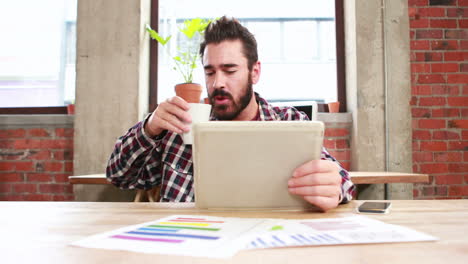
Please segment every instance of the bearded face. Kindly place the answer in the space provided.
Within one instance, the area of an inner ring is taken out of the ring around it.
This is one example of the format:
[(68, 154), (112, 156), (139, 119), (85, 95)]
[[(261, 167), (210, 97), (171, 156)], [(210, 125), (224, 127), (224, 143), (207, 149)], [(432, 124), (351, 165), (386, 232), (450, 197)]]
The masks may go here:
[(252, 98), (253, 94), (252, 82), (251, 78), (251, 74), (249, 71), (247, 82), (243, 84), (239, 94), (235, 96), (223, 89), (216, 89), (209, 95), (209, 99), (211, 104), (213, 108), (213, 115), (219, 120), (232, 120), (236, 118), (248, 105)]
[(219, 43), (211, 43), (206, 46), (203, 59), (206, 85), (209, 99), (212, 106), (212, 112), (215, 118), (219, 120), (251, 120), (258, 110), (254, 105), (256, 106), (253, 96), (253, 84), (257, 84), (260, 73), (260, 63), (257, 62), (249, 67), (247, 58), (243, 52), (243, 43), (239, 40), (227, 40)]

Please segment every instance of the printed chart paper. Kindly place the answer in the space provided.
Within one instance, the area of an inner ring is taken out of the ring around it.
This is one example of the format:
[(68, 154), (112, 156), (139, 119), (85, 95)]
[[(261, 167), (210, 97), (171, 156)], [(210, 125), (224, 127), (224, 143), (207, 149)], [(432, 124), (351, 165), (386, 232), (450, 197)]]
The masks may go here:
[(405, 227), (389, 224), (363, 216), (356, 216), (336, 218), (292, 220), (280, 219), (234, 218), (206, 216), (175, 215), (154, 221), (127, 227), (89, 237), (72, 244), (76, 246), (140, 252), (219, 258), (230, 258), (240, 250), (249, 249), (300, 246), (310, 246), (373, 243), (384, 243), (438, 240), (437, 238)]
[(246, 249), (298, 246), (310, 246), (327, 245), (350, 244), (375, 243), (409, 242), (416, 241), (429, 241), (438, 240), (436, 238), (414, 230), (400, 226), (389, 224), (363, 216), (354, 216), (350, 217), (306, 220), (275, 220), (265, 221), (262, 225), (262, 230), (257, 229), (257, 233), (253, 234)]
[(109, 232), (92, 236), (74, 243), (72, 245), (84, 247), (132, 251), (137, 252), (181, 255), (207, 257), (220, 258), (228, 258), (232, 256), (240, 250), (245, 248), (246, 242), (244, 234), (250, 231), (250, 229), (261, 223), (265, 219), (239, 218), (229, 218), (205, 216), (175, 215), (150, 222), (126, 227)]

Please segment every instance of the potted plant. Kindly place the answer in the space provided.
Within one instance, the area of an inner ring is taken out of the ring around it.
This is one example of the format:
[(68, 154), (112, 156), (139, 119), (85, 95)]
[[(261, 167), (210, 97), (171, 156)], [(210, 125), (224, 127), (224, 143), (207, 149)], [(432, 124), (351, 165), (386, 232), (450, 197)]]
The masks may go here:
[(70, 115), (74, 115), (75, 113), (75, 104), (73, 99), (72, 101), (67, 104), (67, 113)]
[(339, 112), (340, 102), (336, 101), (334, 102), (328, 102), (328, 108), (330, 113), (337, 113)]
[(149, 33), (151, 38), (159, 43), (166, 51), (171, 58), (172, 58), (175, 65), (173, 69), (177, 71), (182, 75), (184, 82), (175, 86), (176, 95), (180, 96), (190, 103), (199, 103), (202, 90), (202, 86), (199, 84), (193, 83), (193, 73), (199, 58), (199, 42), (205, 29), (212, 20), (206, 20), (199, 18), (195, 18), (193, 19), (185, 20), (183, 26), (178, 28), (179, 30), (187, 40), (187, 44), (179, 47), (178, 45), (176, 54), (172, 54), (168, 46), (168, 44), (172, 36), (163, 37), (148, 25), (146, 25), (146, 29)]

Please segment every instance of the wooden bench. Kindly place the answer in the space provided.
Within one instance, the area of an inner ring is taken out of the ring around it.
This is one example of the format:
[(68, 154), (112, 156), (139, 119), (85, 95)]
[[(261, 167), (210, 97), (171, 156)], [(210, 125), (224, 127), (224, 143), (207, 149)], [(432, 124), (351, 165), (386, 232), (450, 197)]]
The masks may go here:
[(429, 175), (427, 174), (410, 173), (392, 172), (370, 172), (354, 171), (350, 171), (351, 180), (356, 184), (374, 184), (397, 183), (429, 183)]
[[(69, 182), (72, 184), (111, 184), (107, 179), (105, 174), (91, 174), (89, 175), (69, 176)], [(134, 202), (141, 202), (145, 200), (145, 197), (149, 202), (154, 202), (159, 200), (160, 190), (160, 186), (157, 186), (149, 190), (144, 190), (138, 189), (135, 197)]]
[[(429, 183), (429, 175), (425, 174), (412, 173), (390, 172), (372, 172), (350, 171), (351, 180), (356, 184), (374, 184), (397, 183)], [(91, 174), (89, 175), (85, 175), (69, 176), (69, 180), (71, 184), (111, 184), (107, 179), (105, 174)], [(155, 188), (148, 190), (137, 190), (134, 202), (140, 202), (146, 200), (154, 202), (159, 200), (160, 190), (160, 186), (156, 186)]]

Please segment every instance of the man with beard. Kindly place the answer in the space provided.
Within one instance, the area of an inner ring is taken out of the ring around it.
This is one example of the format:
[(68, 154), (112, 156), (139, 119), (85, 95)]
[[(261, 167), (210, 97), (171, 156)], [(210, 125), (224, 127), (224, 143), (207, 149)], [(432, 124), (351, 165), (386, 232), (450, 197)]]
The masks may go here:
[[(180, 97), (175, 96), (161, 103), (153, 113), (130, 129), (127, 133), (118, 140), (107, 167), (107, 176), (113, 184), (121, 188), (138, 189), (149, 189), (157, 185), (161, 185), (161, 202), (194, 202), (192, 150), (190, 145), (184, 145), (179, 134), (187, 131), (191, 128), (186, 124), (192, 121), (187, 111), (190, 105)], [(252, 34), (235, 19), (223, 17), (209, 24), (205, 31), (204, 40), (199, 48), (205, 73), (206, 85), (212, 109), (211, 120), (267, 121), (276, 120), (307, 120), (307, 115), (290, 107), (273, 107), (258, 94), (253, 92), (252, 85), (259, 81), (261, 70), (261, 64), (258, 60), (256, 40)], [(352, 199), (355, 187), (350, 180), (348, 174), (324, 148), (321, 160), (312, 160), (298, 167), (293, 173), (288, 183), (290, 193), (301, 196), (310, 203), (326, 211)]]

